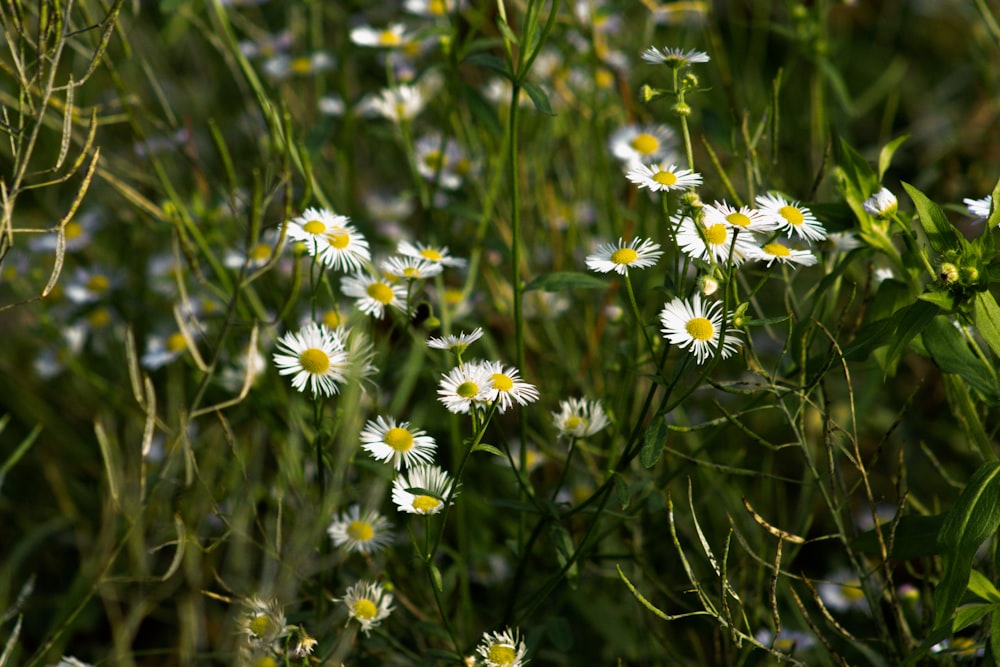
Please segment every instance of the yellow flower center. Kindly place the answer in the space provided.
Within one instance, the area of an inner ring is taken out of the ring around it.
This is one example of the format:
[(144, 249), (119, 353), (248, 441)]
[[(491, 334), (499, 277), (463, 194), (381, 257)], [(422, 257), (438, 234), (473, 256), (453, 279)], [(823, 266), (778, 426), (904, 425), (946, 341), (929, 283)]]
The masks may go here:
[(423, 258), (433, 262), (441, 261), (444, 258), (441, 252), (433, 248), (425, 248), (419, 253)]
[(630, 264), (636, 260), (638, 256), (636, 251), (631, 248), (621, 248), (611, 254), (610, 259), (613, 263), (621, 265), (626, 265)]
[(415, 267), (405, 267), (402, 272), (405, 277), (411, 279), (415, 279), (420, 277), (420, 271)]
[(705, 237), (708, 244), (714, 246), (722, 245), (727, 241), (728, 233), (725, 225), (720, 223), (711, 226), (705, 229)]
[(781, 207), (778, 211), (778, 213), (787, 220), (789, 224), (796, 226), (801, 225), (804, 221), (804, 216), (800, 210), (795, 207), (788, 205)]
[(447, 9), (445, 2), (442, 0), (431, 0), (428, 4), (427, 8), (430, 14), (438, 15), (442, 15), (446, 13)]
[(479, 387), (473, 382), (467, 381), (462, 383), (456, 388), (456, 392), (461, 398), (470, 399), (476, 396), (479, 392)]
[(374, 530), (371, 524), (361, 520), (357, 520), (350, 523), (346, 531), (348, 536), (354, 540), (360, 542), (366, 542), (372, 539), (374, 535)]
[(266, 261), (271, 256), (271, 247), (266, 244), (257, 244), (251, 251), (250, 256), (253, 261), (260, 262)]
[(375, 282), (366, 287), (366, 292), (371, 298), (385, 305), (391, 303), (393, 300), (395, 295), (390, 286), (382, 282)]
[(976, 654), (977, 650), (975, 640), (969, 637), (955, 637), (950, 643), (950, 648), (956, 655), (963, 656), (972, 656)]
[(389, 30), (383, 30), (379, 36), (379, 43), (384, 46), (395, 46), (400, 44), (401, 42), (400, 36), (394, 32)]
[(726, 220), (732, 224), (732, 225), (744, 228), (748, 227), (751, 223), (750, 218), (744, 214), (736, 212), (737, 213), (732, 213), (726, 216)]
[(328, 243), (333, 247), (339, 250), (342, 250), (348, 246), (350, 242), (350, 236), (344, 229), (330, 234), (328, 238)]
[(412, 448), (414, 441), (412, 434), (406, 429), (398, 427), (393, 427), (387, 431), (383, 438), (383, 442), (388, 445), (397, 452), (406, 452)]
[(492, 664), (500, 665), (506, 667), (513, 665), (516, 657), (516, 653), (512, 647), (497, 644), (493, 644), (489, 649), (487, 655), (487, 660)]
[(295, 59), (291, 62), (290, 67), (291, 71), (300, 74), (305, 74), (310, 72), (312, 68), (311, 58), (304, 56)]
[(413, 507), (419, 512), (424, 514), (429, 513), (438, 508), (441, 503), (438, 499), (425, 495), (419, 495), (413, 501)]
[(254, 667), (277, 667), (277, 663), (275, 659), (269, 656), (263, 656), (254, 663)]
[(669, 171), (658, 171), (653, 177), (653, 179), (656, 183), (667, 186), (675, 185), (678, 179), (676, 175)]
[(567, 419), (565, 423), (565, 429), (569, 431), (574, 431), (586, 422), (580, 417), (576, 416), (572, 416)]
[(111, 323), (111, 315), (109, 310), (105, 308), (98, 308), (92, 312), (88, 318), (89, 323), (96, 328), (102, 328)]
[(322, 222), (318, 220), (310, 220), (302, 226), (303, 230), (309, 234), (316, 235), (322, 234), (326, 229), (326, 225)]
[(165, 345), (167, 349), (172, 352), (178, 352), (186, 348), (186, 341), (184, 337), (179, 331), (169, 336)]
[(511, 391), (514, 385), (512, 379), (507, 375), (499, 373), (495, 373), (490, 376), (493, 381), (493, 387), (499, 391), (506, 392)]
[(453, 170), (458, 174), (463, 176), (467, 175), (471, 168), (471, 162), (467, 158), (463, 157), (457, 160), (454, 165)]
[(327, 310), (322, 316), (322, 322), (329, 328), (334, 329), (340, 326), (342, 322), (342, 317), (339, 311), (335, 310)]
[(320, 375), (326, 372), (330, 366), (330, 358), (324, 350), (316, 348), (309, 348), (300, 353), (299, 360), (302, 367), (306, 372), (316, 375)]
[(598, 68), (595, 74), (595, 83), (600, 88), (609, 88), (613, 86), (615, 82), (614, 72), (606, 68)]
[(370, 620), (376, 618), (378, 611), (377, 607), (374, 602), (368, 599), (362, 599), (355, 602), (353, 609), (353, 615), (357, 618), (365, 620)]
[(87, 289), (93, 292), (102, 292), (109, 288), (110, 282), (106, 276), (99, 274), (95, 274), (89, 278), (86, 284)]
[(788, 257), (791, 255), (789, 248), (779, 243), (769, 243), (763, 246), (764, 252), (775, 257)]
[(448, 305), (454, 306), (460, 304), (463, 299), (463, 292), (461, 289), (449, 288), (444, 291), (444, 302)]
[(260, 637), (267, 635), (271, 630), (273, 626), (273, 623), (269, 615), (262, 614), (254, 617), (250, 623), (249, 628), (254, 635)]
[(854, 581), (846, 582), (846, 585), (841, 585), (841, 592), (844, 598), (852, 602), (860, 600), (864, 597), (864, 595), (860, 585), (860, 581), (856, 580)]
[(434, 171), (439, 170), (443, 165), (443, 156), (439, 151), (433, 150), (424, 155), (423, 159), (425, 166)]
[(695, 340), (702, 341), (708, 341), (713, 337), (714, 331), (714, 327), (709, 319), (702, 317), (695, 317), (688, 321), (685, 326), (686, 330)]
[(656, 137), (648, 133), (641, 133), (634, 138), (631, 143), (631, 147), (639, 153), (645, 155), (649, 155), (654, 153), (658, 150), (660, 143)]
[(73, 221), (68, 223), (64, 227), (64, 235), (67, 240), (72, 240), (79, 237), (83, 232), (83, 227), (77, 222)]

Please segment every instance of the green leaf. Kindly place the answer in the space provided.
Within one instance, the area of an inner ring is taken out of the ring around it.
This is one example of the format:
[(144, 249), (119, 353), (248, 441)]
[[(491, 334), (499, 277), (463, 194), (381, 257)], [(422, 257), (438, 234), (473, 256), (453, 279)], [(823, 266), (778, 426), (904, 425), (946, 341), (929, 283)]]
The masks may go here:
[(479, 126), (488, 130), (493, 137), (498, 139), (502, 136), (503, 130), (494, 104), (486, 99), (475, 87), (462, 83), (459, 88), (459, 94), (461, 101), (472, 113)]
[(993, 405), (1000, 403), (1000, 389), (995, 372), (989, 367), (973, 352), (961, 331), (954, 326), (948, 316), (940, 315), (931, 321), (922, 334), (922, 341), (928, 353), (942, 371), (960, 376), (969, 386), (977, 391), (988, 402)]
[(525, 286), (524, 291), (540, 290), (548, 292), (556, 292), (571, 289), (607, 289), (607, 283), (602, 279), (587, 273), (567, 271), (569, 272), (553, 272), (539, 276)]
[(991, 194), (991, 211), (986, 223), (988, 230), (992, 230), (1000, 224), (1000, 180), (999, 178)]
[(950, 223), (942, 210), (922, 193), (910, 184), (904, 182), (903, 186), (915, 205), (920, 223), (933, 250), (940, 255), (950, 251), (960, 252), (967, 243), (955, 227)]
[[(550, 523), (549, 536), (555, 547), (558, 561), (560, 566), (564, 566), (572, 557), (575, 550), (569, 531), (561, 524), (557, 522)], [(573, 586), (578, 575), (577, 561), (574, 561), (566, 572), (566, 578)]]
[(905, 310), (895, 333), (894, 340), (888, 352), (885, 363), (888, 374), (889, 369), (893, 369), (912, 339), (926, 327), (941, 310), (937, 305), (924, 301), (918, 300)]
[(495, 447), (491, 445), (484, 443), (477, 443), (472, 449), (473, 452), (479, 451), (483, 451), (500, 457), (504, 457), (505, 455), (502, 451)]
[(666, 442), (667, 428), (665, 420), (662, 418), (656, 420), (647, 430), (645, 435), (644, 442), (640, 455), (640, 459), (643, 466), (647, 469), (651, 469), (657, 464), (661, 457)]
[(994, 452), (990, 436), (986, 433), (979, 416), (979, 407), (970, 395), (969, 386), (962, 377), (954, 374), (943, 374), (941, 377), (947, 399), (959, 427), (970, 443), (978, 449), (984, 460), (996, 460), (997, 456)]
[(955, 299), (954, 295), (946, 290), (937, 290), (933, 289), (918, 296), (918, 299), (932, 303), (936, 305), (943, 310), (949, 312), (953, 311), (955, 307)]
[(536, 110), (547, 115), (555, 115), (551, 108), (547, 92), (536, 84), (525, 82), (520, 85), (528, 95), (532, 101)]
[(497, 27), (505, 39), (516, 45), (520, 45), (520, 41), (504, 18), (499, 15), (496, 20)]
[(995, 603), (1000, 602), (1000, 593), (991, 581), (984, 575), (978, 571), (974, 570), (971, 573), (968, 590), (979, 597), (990, 602)]
[(1000, 355), (1000, 306), (990, 291), (977, 292), (974, 307), (974, 318), (976, 327), (994, 354)]
[(972, 477), (953, 507), (947, 514), (938, 537), (938, 543), (942, 551), (942, 577), (934, 593), (935, 627), (939, 628), (948, 625), (969, 584), (973, 559), (977, 550), (986, 539), (995, 533), (1000, 525), (1000, 462), (993, 461), (983, 464)]
[(996, 608), (995, 608), (991, 618), (990, 636), (989, 640), (992, 656), (993, 654), (994, 663), (1000, 655), (1000, 614)]
[(896, 138), (885, 145), (880, 151), (878, 163), (878, 180), (881, 182), (886, 171), (891, 163), (892, 157), (901, 144), (905, 142), (910, 135), (906, 134)]
[(513, 77), (505, 61), (495, 55), (487, 53), (475, 53), (468, 56), (463, 62), (484, 67), (500, 74), (509, 80), (513, 80)]
[(952, 632), (958, 632), (976, 623), (989, 613), (994, 610), (995, 605), (986, 603), (976, 603), (972, 604), (964, 605), (957, 610), (954, 621), (952, 625)]
[(442, 576), (439, 570), (435, 564), (431, 563), (429, 565), (431, 578), (435, 587), (439, 592), (443, 592), (443, 585)]
[[(900, 560), (908, 560), (936, 555), (941, 553), (936, 540), (945, 519), (945, 515), (926, 515), (903, 516), (897, 524), (894, 532), (889, 557)], [(852, 547), (860, 551), (879, 556), (878, 539), (874, 529), (861, 533), (852, 543)], [(881, 526), (884, 541), (889, 541), (889, 526)]]
[(628, 485), (622, 477), (617, 473), (613, 473), (613, 481), (615, 488), (617, 498), (622, 510), (627, 509), (630, 501), (630, 491)]

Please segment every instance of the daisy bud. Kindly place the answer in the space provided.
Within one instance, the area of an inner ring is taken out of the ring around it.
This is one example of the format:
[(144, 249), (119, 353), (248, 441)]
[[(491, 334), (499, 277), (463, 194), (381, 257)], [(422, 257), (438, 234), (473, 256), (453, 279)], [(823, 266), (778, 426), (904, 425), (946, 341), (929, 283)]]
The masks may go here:
[(941, 264), (939, 275), (942, 281), (947, 284), (952, 284), (957, 282), (959, 278), (958, 268), (953, 264), (949, 262)]
[(679, 116), (685, 117), (690, 115), (692, 110), (690, 106), (683, 102), (677, 102), (672, 108), (675, 114)]

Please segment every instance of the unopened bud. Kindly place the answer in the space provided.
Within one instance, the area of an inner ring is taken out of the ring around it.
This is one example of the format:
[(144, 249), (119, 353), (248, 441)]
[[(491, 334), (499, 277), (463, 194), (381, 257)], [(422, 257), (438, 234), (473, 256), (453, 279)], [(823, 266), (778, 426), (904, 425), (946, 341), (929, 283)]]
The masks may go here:
[(687, 104), (683, 102), (678, 102), (673, 106), (672, 111), (679, 116), (685, 117), (691, 115), (691, 107)]
[(941, 265), (939, 273), (940, 278), (944, 283), (949, 284), (956, 283), (959, 279), (959, 270), (955, 265), (949, 262), (946, 262)]

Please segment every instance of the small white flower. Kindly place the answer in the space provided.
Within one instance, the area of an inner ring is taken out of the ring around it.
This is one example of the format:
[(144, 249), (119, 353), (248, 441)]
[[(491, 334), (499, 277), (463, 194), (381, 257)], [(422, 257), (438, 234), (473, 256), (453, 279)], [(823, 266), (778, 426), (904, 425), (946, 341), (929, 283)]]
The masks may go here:
[(421, 430), (410, 427), (409, 422), (400, 422), (398, 425), (393, 417), (389, 417), (387, 422), (380, 416), (374, 421), (369, 420), (360, 435), (361, 446), (378, 461), (392, 463), (397, 471), (403, 465), (410, 467), (418, 463), (432, 463), (436, 447), (435, 439)]
[[(689, 302), (677, 297), (665, 305), (660, 315), (663, 336), (672, 344), (687, 350), (695, 356), (699, 365), (716, 353), (723, 325), (722, 303), (717, 301), (704, 305), (699, 294), (695, 294)], [(740, 347), (739, 330), (734, 328), (727, 328), (721, 346), (721, 358), (728, 358)], [(731, 322), (732, 315), (727, 313), (725, 320)]]
[(992, 204), (992, 194), (980, 199), (964, 198), (962, 203), (966, 204), (969, 215), (978, 219), (986, 220), (990, 215)]
[(481, 362), (482, 367), (488, 372), (492, 383), (492, 387), (488, 394), (487, 402), (497, 401), (498, 411), (502, 413), (513, 406), (514, 402), (524, 406), (539, 399), (539, 392), (535, 386), (521, 380), (518, 370), (512, 366), (504, 366), (502, 362), (491, 361)]
[(612, 153), (616, 158), (628, 164), (637, 163), (650, 164), (668, 160), (674, 154), (675, 136), (672, 130), (665, 125), (643, 126), (632, 124), (618, 129), (609, 137), (609, 146)]
[(700, 225), (687, 215), (680, 219), (675, 215), (670, 219), (677, 229), (676, 242), (684, 253), (693, 258), (716, 262), (726, 266), (731, 260), (734, 265), (739, 265), (748, 259), (756, 256), (757, 248), (750, 233), (737, 232), (737, 228), (724, 222)]
[(662, 163), (647, 165), (639, 163), (632, 163), (626, 174), (627, 179), (641, 188), (648, 188), (652, 191), (663, 191), (680, 190), (699, 186), (703, 183), (701, 175), (690, 170), (680, 168), (672, 164)]
[(450, 350), (460, 354), (472, 343), (480, 339), (483, 334), (483, 329), (479, 327), (470, 333), (461, 332), (457, 335), (452, 334), (439, 338), (429, 338), (427, 341), (427, 346), (433, 349)]
[(898, 207), (898, 201), (894, 194), (884, 186), (875, 194), (863, 202), (863, 207), (866, 212), (873, 216), (884, 219), (892, 217), (895, 213)]
[(349, 588), (341, 601), (347, 607), (349, 616), (348, 622), (353, 619), (359, 622), (364, 633), (368, 635), (371, 629), (378, 626), (392, 611), (393, 595), (385, 590), (383, 586), (377, 582), (359, 581)]
[(521, 667), (525, 664), (526, 646), (518, 631), (508, 628), (502, 632), (486, 633), (477, 647), (477, 651), (486, 667)]
[[(747, 206), (742, 206), (738, 209), (725, 202), (716, 201), (712, 204), (707, 204), (703, 207), (705, 228), (709, 228), (717, 224), (724, 224), (742, 232), (766, 233), (777, 229), (778, 224), (770, 218), (763, 215), (758, 211)], [(746, 238), (747, 234), (742, 234)]]
[(461, 414), (467, 413), (474, 407), (478, 407), (489, 400), (492, 392), (492, 383), (491, 374), (479, 364), (464, 364), (454, 368), (443, 376), (439, 384), (438, 395), (439, 399), (450, 412)]
[(276, 599), (263, 600), (255, 596), (243, 601), (244, 610), (241, 619), (241, 633), (246, 635), (251, 646), (259, 648), (269, 647), (276, 641), (287, 634), (289, 630), (283, 609)]
[(350, 31), (350, 39), (354, 44), (367, 47), (396, 48), (404, 47), (411, 39), (402, 23), (393, 23), (383, 29), (379, 29), (366, 25), (356, 27)]
[(279, 339), (273, 359), (281, 375), (295, 374), (291, 381), (294, 389), (304, 392), (308, 386), (314, 396), (329, 396), (338, 392), (338, 385), (344, 382), (350, 367), (350, 356), (345, 350), (344, 337), (340, 330), (331, 330), (322, 324), (309, 323), (297, 332), (288, 332)]
[(75, 304), (90, 304), (106, 298), (110, 292), (117, 284), (119, 280), (108, 272), (95, 268), (86, 269), (78, 268), (74, 271), (73, 278), (64, 287), (64, 294), (69, 301)]
[(773, 241), (762, 246), (756, 258), (761, 261), (765, 261), (768, 268), (775, 262), (783, 264), (796, 264), (804, 266), (811, 266), (816, 264), (818, 260), (809, 250), (803, 250), (793, 249), (778, 241)]
[(392, 542), (391, 523), (375, 510), (368, 511), (362, 516), (359, 505), (352, 505), (347, 511), (340, 513), (328, 527), (328, 534), (336, 546), (364, 554), (369, 554), (380, 550)]
[(576, 438), (584, 438), (599, 432), (610, 423), (600, 401), (580, 398), (571, 398), (559, 402), (560, 411), (552, 413), (553, 421), (561, 436), (570, 436)]
[(426, 98), (419, 87), (406, 85), (400, 85), (394, 88), (385, 89), (376, 95), (364, 98), (359, 104), (358, 110), (361, 115), (381, 117), (398, 123), (404, 120), (412, 120), (422, 111), (426, 102)]
[(420, 280), (429, 278), (439, 274), (443, 271), (443, 265), (424, 260), (406, 256), (398, 257), (394, 256), (383, 260), (380, 267), (384, 274), (406, 280)]
[(310, 55), (295, 57), (291, 57), (285, 54), (279, 54), (267, 59), (263, 65), (263, 70), (267, 75), (277, 79), (283, 79), (293, 76), (307, 76), (332, 69), (335, 63), (334, 59), (328, 54), (321, 52), (317, 52)]
[(175, 332), (167, 336), (152, 334), (147, 338), (145, 350), (140, 359), (141, 365), (145, 368), (154, 370), (169, 364), (180, 357), (187, 350), (187, 343), (185, 337), (179, 332)]
[(635, 238), (627, 244), (620, 238), (616, 244), (602, 244), (595, 253), (587, 256), (586, 263), (588, 269), (603, 273), (607, 273), (613, 271), (621, 275), (627, 275), (629, 268), (645, 268), (655, 265), (662, 253), (659, 245), (647, 239)]
[(399, 284), (392, 283), (381, 277), (370, 273), (358, 272), (352, 275), (344, 277), (341, 283), (341, 290), (343, 294), (356, 299), (355, 306), (363, 312), (379, 319), (383, 318), (388, 307), (404, 310), (407, 294), (406, 287)]
[(788, 201), (778, 194), (757, 195), (756, 202), (760, 211), (764, 216), (774, 221), (779, 229), (784, 229), (789, 237), (796, 235), (811, 241), (821, 241), (827, 237), (826, 231), (810, 210), (802, 206), (796, 201)]
[[(448, 15), (455, 11), (456, 5), (456, 0), (405, 0), (404, 5), (404, 10), (410, 13), (427, 17), (440, 17)], [(464, 4), (464, 1), (458, 5)]]
[(857, 610), (869, 612), (869, 607), (859, 577), (847, 569), (838, 569), (831, 573), (826, 580), (817, 584), (816, 588), (821, 600), (827, 608), (840, 612), (851, 610)]
[(710, 61), (710, 57), (705, 52), (694, 50), (685, 50), (677, 48), (665, 47), (662, 50), (655, 47), (649, 47), (641, 56), (642, 60), (654, 64), (665, 64), (672, 68), (677, 69), (691, 64), (700, 63), (706, 63)]
[(445, 502), (452, 493), (453, 482), (447, 472), (435, 465), (420, 464), (397, 476), (393, 483), (392, 498), (399, 511), (425, 515), (436, 514), (444, 508)]
[(464, 268), (468, 262), (465, 259), (451, 256), (447, 246), (436, 246), (424, 244), (420, 242), (414, 243), (403, 241), (397, 245), (397, 252), (402, 255), (421, 259), (448, 267), (459, 268)]

